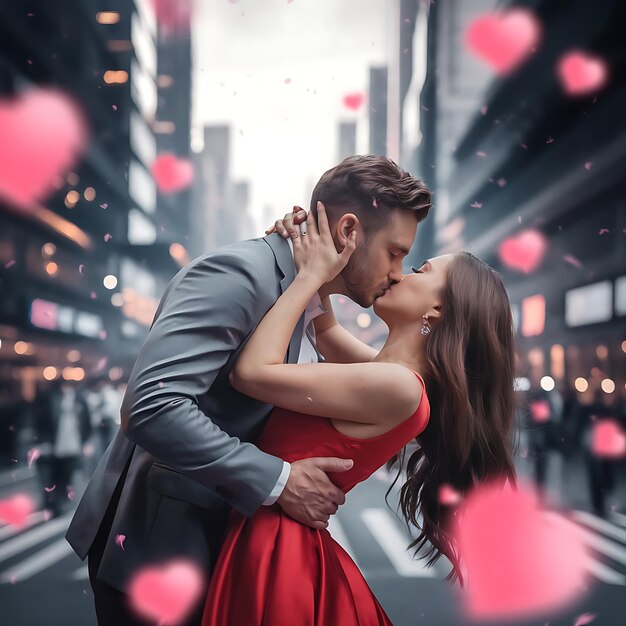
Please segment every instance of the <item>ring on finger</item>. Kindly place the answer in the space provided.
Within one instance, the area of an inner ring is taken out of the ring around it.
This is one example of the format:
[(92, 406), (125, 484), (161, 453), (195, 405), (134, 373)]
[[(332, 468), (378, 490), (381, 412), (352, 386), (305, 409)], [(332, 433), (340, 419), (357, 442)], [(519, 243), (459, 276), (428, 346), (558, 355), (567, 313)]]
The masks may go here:
[(307, 227), (306, 222), (304, 222), (299, 225), (301, 235), (306, 235), (307, 233)]

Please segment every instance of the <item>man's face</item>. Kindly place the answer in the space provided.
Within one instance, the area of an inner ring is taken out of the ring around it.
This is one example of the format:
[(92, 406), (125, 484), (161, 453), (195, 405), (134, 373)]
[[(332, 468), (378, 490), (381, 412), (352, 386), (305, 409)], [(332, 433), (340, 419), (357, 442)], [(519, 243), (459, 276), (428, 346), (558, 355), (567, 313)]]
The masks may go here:
[(389, 219), (384, 227), (373, 233), (367, 243), (358, 245), (342, 272), (348, 297), (364, 308), (370, 307), (378, 297), (382, 296), (389, 287), (402, 279), (402, 260), (408, 254), (416, 235), (417, 221), (415, 214), (409, 211), (394, 210), (390, 214)]

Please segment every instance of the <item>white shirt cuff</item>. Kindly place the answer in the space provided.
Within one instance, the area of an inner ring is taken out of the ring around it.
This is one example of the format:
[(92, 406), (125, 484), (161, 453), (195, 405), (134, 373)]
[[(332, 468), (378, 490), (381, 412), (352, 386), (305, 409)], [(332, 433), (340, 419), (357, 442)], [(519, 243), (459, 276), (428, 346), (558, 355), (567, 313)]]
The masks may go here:
[(291, 467), (290, 463), (284, 461), (283, 469), (278, 479), (276, 484), (272, 490), (268, 497), (263, 503), (264, 506), (269, 506), (275, 503), (279, 497), (282, 493), (287, 482), (290, 474)]

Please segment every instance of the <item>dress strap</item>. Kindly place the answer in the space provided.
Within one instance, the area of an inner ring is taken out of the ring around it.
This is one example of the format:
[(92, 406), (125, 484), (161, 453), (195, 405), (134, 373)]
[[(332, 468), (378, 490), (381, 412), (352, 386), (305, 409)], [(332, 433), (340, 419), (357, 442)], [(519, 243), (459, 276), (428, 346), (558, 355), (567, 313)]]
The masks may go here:
[(417, 372), (413, 370), (413, 371), (420, 380), (424, 389), (424, 391), (426, 387), (425, 382), (421, 375)]

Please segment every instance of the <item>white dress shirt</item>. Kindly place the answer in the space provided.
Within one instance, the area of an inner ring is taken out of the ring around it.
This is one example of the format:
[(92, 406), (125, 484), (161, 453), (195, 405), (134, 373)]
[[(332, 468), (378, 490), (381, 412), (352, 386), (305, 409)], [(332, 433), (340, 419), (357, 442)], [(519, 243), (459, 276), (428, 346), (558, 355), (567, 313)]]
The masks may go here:
[[(317, 352), (306, 332), (315, 317), (316, 317), (328, 311), (322, 304), (319, 296), (316, 292), (306, 307), (304, 318), (304, 331), (299, 352), (298, 363), (315, 363), (319, 361)], [(283, 469), (276, 484), (268, 497), (262, 504), (268, 506), (274, 504), (282, 492), (287, 482), (290, 473), (291, 465), (284, 461)], [(287, 240), (293, 257), (293, 244), (290, 238)]]

